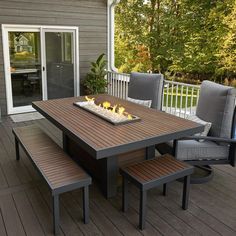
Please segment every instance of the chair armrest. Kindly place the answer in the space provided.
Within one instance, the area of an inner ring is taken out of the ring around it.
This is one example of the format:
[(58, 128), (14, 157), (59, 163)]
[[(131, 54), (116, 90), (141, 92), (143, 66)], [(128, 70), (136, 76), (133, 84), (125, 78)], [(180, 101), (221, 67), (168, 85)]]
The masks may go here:
[(178, 140), (206, 140), (218, 142), (230, 143), (234, 144), (232, 143), (236, 143), (236, 139), (222, 138), (218, 137), (204, 136), (187, 136), (189, 137), (185, 137)]

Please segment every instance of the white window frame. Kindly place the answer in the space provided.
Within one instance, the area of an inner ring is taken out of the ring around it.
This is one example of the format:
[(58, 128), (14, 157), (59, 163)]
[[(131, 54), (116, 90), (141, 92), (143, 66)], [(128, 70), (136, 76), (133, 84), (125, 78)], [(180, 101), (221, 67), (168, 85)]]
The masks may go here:
[(13, 107), (12, 87), (11, 78), (10, 68), (9, 45), (8, 32), (11, 31), (38, 32), (40, 33), (41, 51), (41, 61), (42, 83), (43, 90), (42, 93), (42, 99), (45, 100), (47, 99), (47, 93), (45, 89), (46, 83), (46, 79), (45, 74), (47, 70), (43, 71), (43, 65), (45, 68), (45, 59), (43, 49), (42, 51), (44, 41), (43, 36), (43, 31), (48, 30), (48, 31), (52, 30), (57, 30), (63, 32), (67, 32), (72, 30), (75, 32), (74, 37), (75, 46), (74, 49), (74, 78), (75, 76), (74, 83), (74, 89), (75, 87), (74, 95), (79, 97), (80, 93), (79, 60), (79, 27), (73, 26), (62, 26), (34, 25), (2, 24), (2, 30), (3, 52), (4, 62), (5, 80), (6, 94), (7, 110), (7, 114), (13, 114), (36, 111), (34, 110), (31, 105), (18, 107)]

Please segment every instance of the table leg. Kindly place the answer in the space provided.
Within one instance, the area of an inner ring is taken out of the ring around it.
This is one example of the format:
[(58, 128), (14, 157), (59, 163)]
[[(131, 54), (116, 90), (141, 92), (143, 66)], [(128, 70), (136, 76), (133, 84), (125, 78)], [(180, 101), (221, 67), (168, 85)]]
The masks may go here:
[(68, 152), (68, 143), (69, 139), (67, 135), (63, 132), (63, 149), (67, 154)]
[(146, 160), (151, 159), (153, 159), (155, 156), (155, 145), (147, 147), (146, 148)]
[(63, 150), (68, 154), (84, 168), (92, 177), (92, 178), (97, 179), (100, 185), (100, 187), (105, 197), (108, 198), (116, 196), (117, 190), (118, 163), (118, 157), (116, 156), (112, 156), (98, 160), (95, 159), (79, 146), (72, 140), (71, 141), (70, 137), (63, 133)]
[(172, 155), (175, 157), (176, 156), (177, 148), (178, 140), (174, 140), (173, 143)]
[(102, 191), (106, 198), (110, 198), (116, 196), (117, 192), (117, 184), (118, 166), (118, 160), (117, 156), (113, 156), (99, 160), (101, 175), (101, 185)]

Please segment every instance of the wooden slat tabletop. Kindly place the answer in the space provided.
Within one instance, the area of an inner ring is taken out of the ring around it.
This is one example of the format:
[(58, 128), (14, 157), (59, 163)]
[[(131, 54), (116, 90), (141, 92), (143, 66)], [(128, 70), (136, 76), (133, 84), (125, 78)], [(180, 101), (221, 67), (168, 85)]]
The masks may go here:
[(194, 134), (203, 131), (203, 126), (194, 122), (183, 119), (163, 112), (152, 109), (104, 94), (94, 96), (97, 103), (108, 101), (112, 104), (120, 104), (125, 107), (128, 112), (141, 118), (141, 121), (122, 125), (115, 126), (91, 113), (73, 105), (74, 102), (80, 101), (84, 101), (85, 97), (78, 97), (34, 102), (33, 107), (74, 140), (93, 156), (98, 159), (146, 147), (171, 140)]

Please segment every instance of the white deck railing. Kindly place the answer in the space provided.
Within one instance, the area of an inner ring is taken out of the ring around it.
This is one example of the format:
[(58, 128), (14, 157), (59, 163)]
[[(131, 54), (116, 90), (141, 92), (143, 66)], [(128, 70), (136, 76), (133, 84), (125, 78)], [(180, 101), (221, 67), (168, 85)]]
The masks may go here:
[[(162, 106), (162, 110), (164, 111), (181, 117), (185, 117), (190, 114), (195, 114), (196, 109), (196, 105), (198, 101), (200, 88), (198, 85), (194, 85), (190, 84), (176, 82), (165, 80), (164, 82), (164, 86)], [(120, 73), (114, 72), (108, 72), (107, 78), (108, 82), (107, 92), (111, 95), (124, 99), (126, 99), (128, 94), (128, 87), (130, 76), (129, 74)]]
[(108, 82), (108, 85), (107, 90), (108, 94), (124, 99), (126, 99), (128, 94), (128, 86), (130, 78), (130, 75), (128, 74), (112, 72), (108, 72), (107, 78)]

